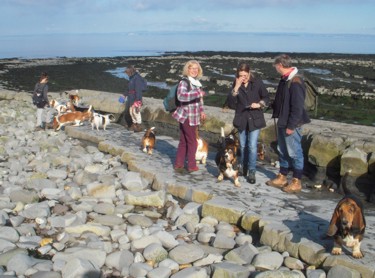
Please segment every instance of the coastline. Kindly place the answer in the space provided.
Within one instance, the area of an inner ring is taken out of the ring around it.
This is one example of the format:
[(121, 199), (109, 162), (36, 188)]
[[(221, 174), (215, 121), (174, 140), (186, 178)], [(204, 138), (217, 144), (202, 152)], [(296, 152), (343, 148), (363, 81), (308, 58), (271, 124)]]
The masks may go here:
[[(128, 81), (108, 72), (112, 70), (122, 70), (128, 63), (134, 64), (153, 86), (150, 85), (145, 97), (163, 98), (169, 89), (164, 88), (177, 81), (184, 62), (190, 59), (198, 59), (204, 67), (204, 76), (202, 81), (208, 94), (206, 103), (212, 106), (221, 107), (232, 82), (234, 70), (239, 61), (244, 60), (249, 62), (255, 75), (262, 79), (270, 93), (274, 92), (279, 79), (272, 66), (273, 57), (279, 53), (265, 52), (247, 52), (202, 51), (198, 52), (169, 52), (156, 56), (111, 57), (89, 58), (68, 58), (64, 57), (43, 59), (0, 59), (0, 87), (7, 89), (21, 91), (32, 91), (41, 71), (47, 71), (51, 77), (49, 83), (51, 92), (62, 92), (74, 89), (88, 89), (116, 93), (122, 93)], [(375, 108), (375, 74), (372, 67), (375, 62), (375, 55), (369, 54), (301, 53), (289, 53), (294, 59), (298, 68), (318, 87), (322, 94), (318, 111), (317, 119), (339, 121), (354, 124), (375, 125), (375, 117), (372, 112)]]

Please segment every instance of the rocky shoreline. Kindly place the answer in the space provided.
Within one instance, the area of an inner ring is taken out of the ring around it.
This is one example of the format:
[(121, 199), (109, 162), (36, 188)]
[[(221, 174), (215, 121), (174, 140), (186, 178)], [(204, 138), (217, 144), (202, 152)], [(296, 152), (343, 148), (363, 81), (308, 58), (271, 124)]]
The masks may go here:
[[(261, 241), (270, 245), (261, 246), (257, 235), (249, 233), (228, 221), (219, 220), (213, 216), (223, 204), (214, 200), (203, 208), (199, 202), (188, 201), (182, 205), (176, 199), (160, 190), (168, 184), (169, 177), (161, 177), (165, 184), (155, 183), (144, 170), (142, 176), (136, 169), (149, 162), (147, 156), (136, 160), (131, 159), (125, 164), (106, 142), (100, 143), (99, 149), (108, 151), (103, 153), (94, 145), (85, 143), (64, 132), (44, 131), (34, 132), (35, 110), (28, 98), (18, 99), (1, 100), (2, 108), (0, 115), (0, 140), (4, 143), (0, 147), (1, 195), (0, 258), (2, 275), (9, 277), (156, 277), (244, 277), (274, 277), (281, 275), (288, 277), (340, 277), (344, 275), (372, 277), (374, 270), (366, 267), (373, 251), (368, 251), (364, 261), (359, 264), (344, 260), (339, 263), (331, 259), (322, 246), (312, 242), (302, 244), (298, 255), (292, 242), (282, 244), (291, 246), (290, 252), (282, 251), (278, 252), (271, 249), (277, 227), (265, 226)], [(117, 136), (126, 137), (126, 146), (130, 153), (136, 153), (141, 135), (129, 133), (123, 129), (118, 135), (111, 129), (111, 139), (115, 140)], [(199, 175), (195, 177), (179, 177), (184, 179), (202, 183)], [(261, 188), (253, 188), (255, 196), (261, 194)], [(253, 216), (248, 216), (249, 223), (242, 226), (250, 225), (254, 220)], [(171, 187), (178, 196), (183, 190)], [(269, 209), (268, 218), (273, 213)], [(159, 167), (165, 168), (163, 162)], [(159, 187), (158, 191), (150, 190)], [(158, 175), (162, 175), (160, 168)]]
[[(196, 59), (201, 61), (204, 71), (203, 83), (208, 94), (206, 101), (207, 105), (219, 107), (223, 105), (225, 96), (230, 88), (235, 68), (239, 61), (244, 60), (249, 62), (255, 74), (263, 79), (270, 93), (274, 93), (278, 78), (272, 66), (273, 58), (277, 53), (199, 52), (187, 53), (170, 53), (155, 57), (125, 57), (103, 58), (66, 58), (44, 59), (4, 59), (0, 61), (0, 86), (6, 89), (22, 91), (31, 91), (41, 71), (47, 71), (50, 75), (50, 90), (54, 92), (61, 92), (74, 89), (85, 89), (117, 93), (121, 93), (124, 89), (127, 81), (110, 73), (114, 70), (123, 68), (130, 63), (138, 67), (147, 80), (155, 84), (160, 83), (166, 87), (177, 80), (183, 65), (189, 59)], [(372, 112), (375, 108), (375, 75), (373, 70), (375, 59), (375, 55), (311, 54), (290, 53), (296, 59), (296, 66), (311, 80), (315, 83), (321, 93), (318, 112), (316, 117), (312, 114), (311, 116), (320, 119), (331, 120), (357, 124), (375, 125), (375, 117)], [(150, 87), (145, 97), (163, 98), (168, 90), (155, 85)]]

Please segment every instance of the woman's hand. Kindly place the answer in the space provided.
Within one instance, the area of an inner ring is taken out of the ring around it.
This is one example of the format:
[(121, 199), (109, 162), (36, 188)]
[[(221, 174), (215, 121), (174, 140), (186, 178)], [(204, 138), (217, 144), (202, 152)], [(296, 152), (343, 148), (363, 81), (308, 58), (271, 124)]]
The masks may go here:
[(200, 115), (200, 119), (203, 123), (206, 119), (206, 114), (203, 112), (201, 112)]
[(257, 103), (251, 103), (249, 107), (251, 108), (249, 109), (257, 109), (261, 108), (261, 104)]

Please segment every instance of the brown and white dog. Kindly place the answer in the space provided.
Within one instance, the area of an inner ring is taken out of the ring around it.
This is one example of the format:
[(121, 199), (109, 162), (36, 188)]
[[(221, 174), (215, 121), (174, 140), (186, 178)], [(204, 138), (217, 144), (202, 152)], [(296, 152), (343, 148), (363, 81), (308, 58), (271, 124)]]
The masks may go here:
[(90, 120), (92, 128), (92, 130), (94, 130), (94, 126), (98, 131), (101, 126), (104, 129), (102, 130), (106, 130), (106, 128), (114, 119), (114, 115), (112, 114), (107, 114), (105, 115), (94, 112), (93, 111), (91, 119)]
[(75, 127), (76, 126), (82, 125), (83, 121), (90, 120), (91, 117), (93, 112), (91, 111), (92, 107), (91, 105), (85, 112), (76, 111), (67, 113), (59, 116), (56, 116), (53, 121), (53, 127), (55, 131), (56, 131), (60, 130), (63, 126), (73, 123)]
[(221, 182), (225, 178), (232, 178), (236, 187), (241, 187), (238, 176), (237, 153), (238, 147), (238, 143), (235, 138), (231, 137), (225, 137), (223, 128), (221, 128), (221, 135), (222, 147), (218, 151), (216, 155), (215, 161), (219, 171), (219, 175), (216, 181)]
[(257, 147), (257, 155), (259, 159), (260, 160), (264, 160), (265, 158), (265, 145), (262, 143), (258, 142)]
[(195, 158), (197, 162), (199, 162), (204, 165), (206, 164), (208, 153), (208, 144), (206, 140), (199, 136), (199, 132), (197, 128), (196, 130), (196, 132), (197, 148)]
[[(67, 94), (69, 99), (69, 101), (71, 101), (74, 105), (78, 105), (81, 99), (78, 94), (74, 94), (67, 92), (64, 93)], [(77, 91), (78, 93), (78, 90)]]
[(53, 98), (50, 102), (50, 106), (56, 109), (58, 113), (59, 116), (64, 113), (66, 113), (68, 109), (67, 106), (54, 99)]
[(155, 127), (150, 127), (152, 128), (147, 129), (143, 137), (142, 136), (141, 145), (142, 151), (150, 155), (153, 153), (153, 150), (155, 146), (156, 141), (155, 132), (154, 134)]
[(364, 235), (365, 231), (366, 224), (364, 215), (362, 202), (354, 195), (348, 195), (340, 200), (335, 209), (331, 219), (327, 234), (329, 236), (334, 236), (334, 246), (331, 253), (334, 255), (340, 255), (342, 252), (342, 246), (344, 245), (347, 247), (352, 248), (352, 256), (355, 258), (362, 258), (363, 255), (360, 249), (360, 245)]

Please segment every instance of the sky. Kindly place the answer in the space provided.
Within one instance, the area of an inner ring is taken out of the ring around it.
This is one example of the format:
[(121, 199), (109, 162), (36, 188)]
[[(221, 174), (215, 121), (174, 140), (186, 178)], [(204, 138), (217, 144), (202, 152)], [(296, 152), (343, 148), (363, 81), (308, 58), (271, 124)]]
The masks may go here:
[(142, 32), (243, 32), (266, 33), (301, 33), (324, 34), (350, 34), (375, 35), (375, 0), (225, 0), (0, 0), (2, 14), (0, 18), (0, 35), (15, 35), (68, 34), (113, 33), (123, 33), (130, 34)]

